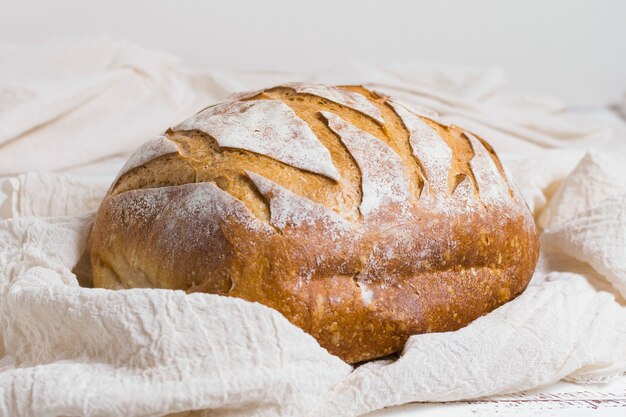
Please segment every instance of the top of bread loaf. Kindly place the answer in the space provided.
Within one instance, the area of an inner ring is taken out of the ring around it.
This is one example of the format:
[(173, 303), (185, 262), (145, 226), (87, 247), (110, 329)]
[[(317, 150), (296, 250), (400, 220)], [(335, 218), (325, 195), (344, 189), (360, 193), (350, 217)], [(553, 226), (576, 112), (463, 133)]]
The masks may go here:
[(237, 296), (271, 306), (318, 339), (323, 346), (350, 362), (377, 357), (397, 350), (412, 333), (456, 329), (522, 292), (536, 264), (538, 249), (533, 218), (508, 179), (493, 149), (483, 139), (456, 126), (443, 124), (435, 113), (415, 108), (360, 86), (336, 87), (312, 84), (288, 84), (264, 90), (240, 94), (203, 110), (141, 147), (122, 169), (99, 210), (92, 238), (92, 259), (95, 285), (113, 288), (144, 286), (200, 291)]
[[(476, 210), (487, 205), (517, 205), (519, 198), (514, 192), (495, 153), (482, 139), (458, 127), (442, 124), (434, 112), (412, 110), (409, 106), (358, 86), (334, 87), (324, 85), (292, 83), (266, 90), (234, 95), (227, 101), (207, 108), (141, 147), (124, 166), (110, 192), (116, 194), (132, 189), (181, 184), (189, 182), (210, 181), (242, 201), (259, 218), (269, 220), (269, 208), (259, 192), (264, 177), (314, 203), (319, 203), (347, 221), (357, 222), (381, 215), (391, 205), (407, 208), (417, 203), (437, 212), (455, 212)], [(187, 164), (176, 164), (161, 172), (151, 171), (148, 163), (168, 155), (177, 155)], [(216, 149), (231, 157), (209, 162), (197, 157)], [(171, 170), (178, 171), (175, 177), (181, 177), (181, 168), (188, 173), (187, 179), (172, 178)], [(259, 173), (255, 180), (248, 171)], [(398, 213), (390, 220), (399, 221)], [(276, 218), (284, 218), (280, 213), (275, 213)]]

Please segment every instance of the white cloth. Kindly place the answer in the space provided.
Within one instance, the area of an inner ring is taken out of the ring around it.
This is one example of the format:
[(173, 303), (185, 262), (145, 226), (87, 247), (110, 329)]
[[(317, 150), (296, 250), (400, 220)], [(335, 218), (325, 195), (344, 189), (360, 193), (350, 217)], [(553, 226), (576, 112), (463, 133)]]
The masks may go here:
[[(622, 297), (626, 283), (626, 193), (615, 177), (626, 164), (626, 124), (610, 112), (570, 114), (551, 98), (506, 98), (497, 94), (503, 75), (495, 70), (433, 68), (410, 65), (384, 69), (345, 64), (319, 74), (187, 73), (172, 58), (102, 38), (94, 41), (66, 41), (34, 46), (2, 46), (0, 54), (0, 174), (17, 174), (0, 180), (0, 262), (0, 416), (112, 415), (153, 416), (197, 410), (184, 415), (239, 416), (354, 416), (391, 405), (415, 401), (449, 401), (516, 392), (566, 379), (588, 384), (622, 376), (626, 368), (626, 308)], [(367, 82), (410, 101), (435, 108), (446, 120), (468, 126), (488, 138), (501, 155), (536, 216), (543, 220), (542, 255), (532, 283), (520, 297), (456, 332), (412, 336), (399, 358), (375, 361), (354, 369), (320, 348), (316, 341), (269, 308), (228, 297), (149, 289), (113, 291), (80, 287), (89, 280), (85, 251), (93, 213), (124, 159), (118, 158), (160, 130), (231, 92), (297, 79), (330, 82)], [(55, 170), (67, 173), (32, 173)], [(585, 153), (590, 144), (598, 150)]]
[(113, 155), (130, 152), (136, 148), (137, 140), (146, 140), (191, 114), (213, 97), (203, 95), (206, 89), (194, 89), (190, 76), (183, 72), (172, 57), (148, 51), (132, 45), (115, 43), (104, 38), (69, 42), (60, 41), (14, 45), (0, 45), (0, 175), (30, 171), (48, 171), (77, 166)]

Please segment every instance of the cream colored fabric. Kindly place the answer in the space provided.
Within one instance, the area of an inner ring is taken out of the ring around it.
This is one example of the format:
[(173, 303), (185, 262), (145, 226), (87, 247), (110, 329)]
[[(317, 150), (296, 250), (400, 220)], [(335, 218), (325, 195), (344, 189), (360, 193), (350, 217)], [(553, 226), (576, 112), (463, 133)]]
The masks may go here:
[[(155, 416), (200, 409), (195, 415), (228, 416), (354, 416), (387, 406), (416, 401), (448, 401), (515, 392), (552, 383), (561, 379), (590, 383), (621, 377), (626, 369), (626, 309), (623, 298), (626, 278), (626, 193), (622, 187), (626, 162), (626, 123), (610, 112), (572, 114), (552, 99), (533, 97), (505, 97), (497, 93), (503, 76), (496, 70), (431, 68), (413, 65), (383, 68), (343, 65), (314, 74), (222, 73), (189, 74), (169, 57), (105, 39), (0, 47), (0, 62), (12, 62), (0, 68), (0, 174), (12, 174), (0, 180), (0, 294), (0, 415), (24, 416), (91, 415)], [(112, 291), (80, 287), (90, 279), (84, 249), (95, 209), (124, 160), (118, 156), (135, 148), (152, 135), (231, 92), (296, 80), (333, 82), (367, 82), (414, 103), (433, 107), (448, 121), (468, 126), (485, 135), (500, 152), (513, 178), (544, 228), (542, 256), (532, 283), (522, 296), (457, 332), (413, 336), (399, 357), (372, 362), (354, 369), (319, 347), (314, 339), (288, 323), (279, 313), (260, 305), (220, 296), (147, 289)]]

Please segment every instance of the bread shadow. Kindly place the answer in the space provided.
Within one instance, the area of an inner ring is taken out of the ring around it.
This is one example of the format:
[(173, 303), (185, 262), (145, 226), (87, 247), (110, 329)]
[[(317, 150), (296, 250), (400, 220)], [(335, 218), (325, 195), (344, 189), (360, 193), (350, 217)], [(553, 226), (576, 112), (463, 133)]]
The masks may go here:
[(90, 258), (90, 252), (87, 247), (83, 252), (77, 264), (73, 267), (72, 272), (76, 277), (78, 282), (81, 287), (93, 288), (92, 270)]

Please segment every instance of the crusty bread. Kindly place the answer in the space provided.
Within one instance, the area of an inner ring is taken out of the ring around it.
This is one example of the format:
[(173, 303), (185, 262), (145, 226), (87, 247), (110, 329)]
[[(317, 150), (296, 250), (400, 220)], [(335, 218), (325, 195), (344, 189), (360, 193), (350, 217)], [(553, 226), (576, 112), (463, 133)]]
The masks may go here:
[(94, 286), (110, 288), (151, 287), (200, 291), (257, 301), (275, 309), (312, 336), (330, 352), (351, 363), (376, 358), (399, 351), (411, 334), (457, 330), (521, 293), (531, 277), (538, 257), (538, 241), (531, 213), (506, 176), (494, 150), (480, 138), (456, 126), (445, 126), (432, 111), (418, 110), (361, 87), (335, 87), (307, 84), (292, 84), (238, 96), (204, 110), (140, 148), (127, 163), (100, 206), (92, 232), (91, 247)]

